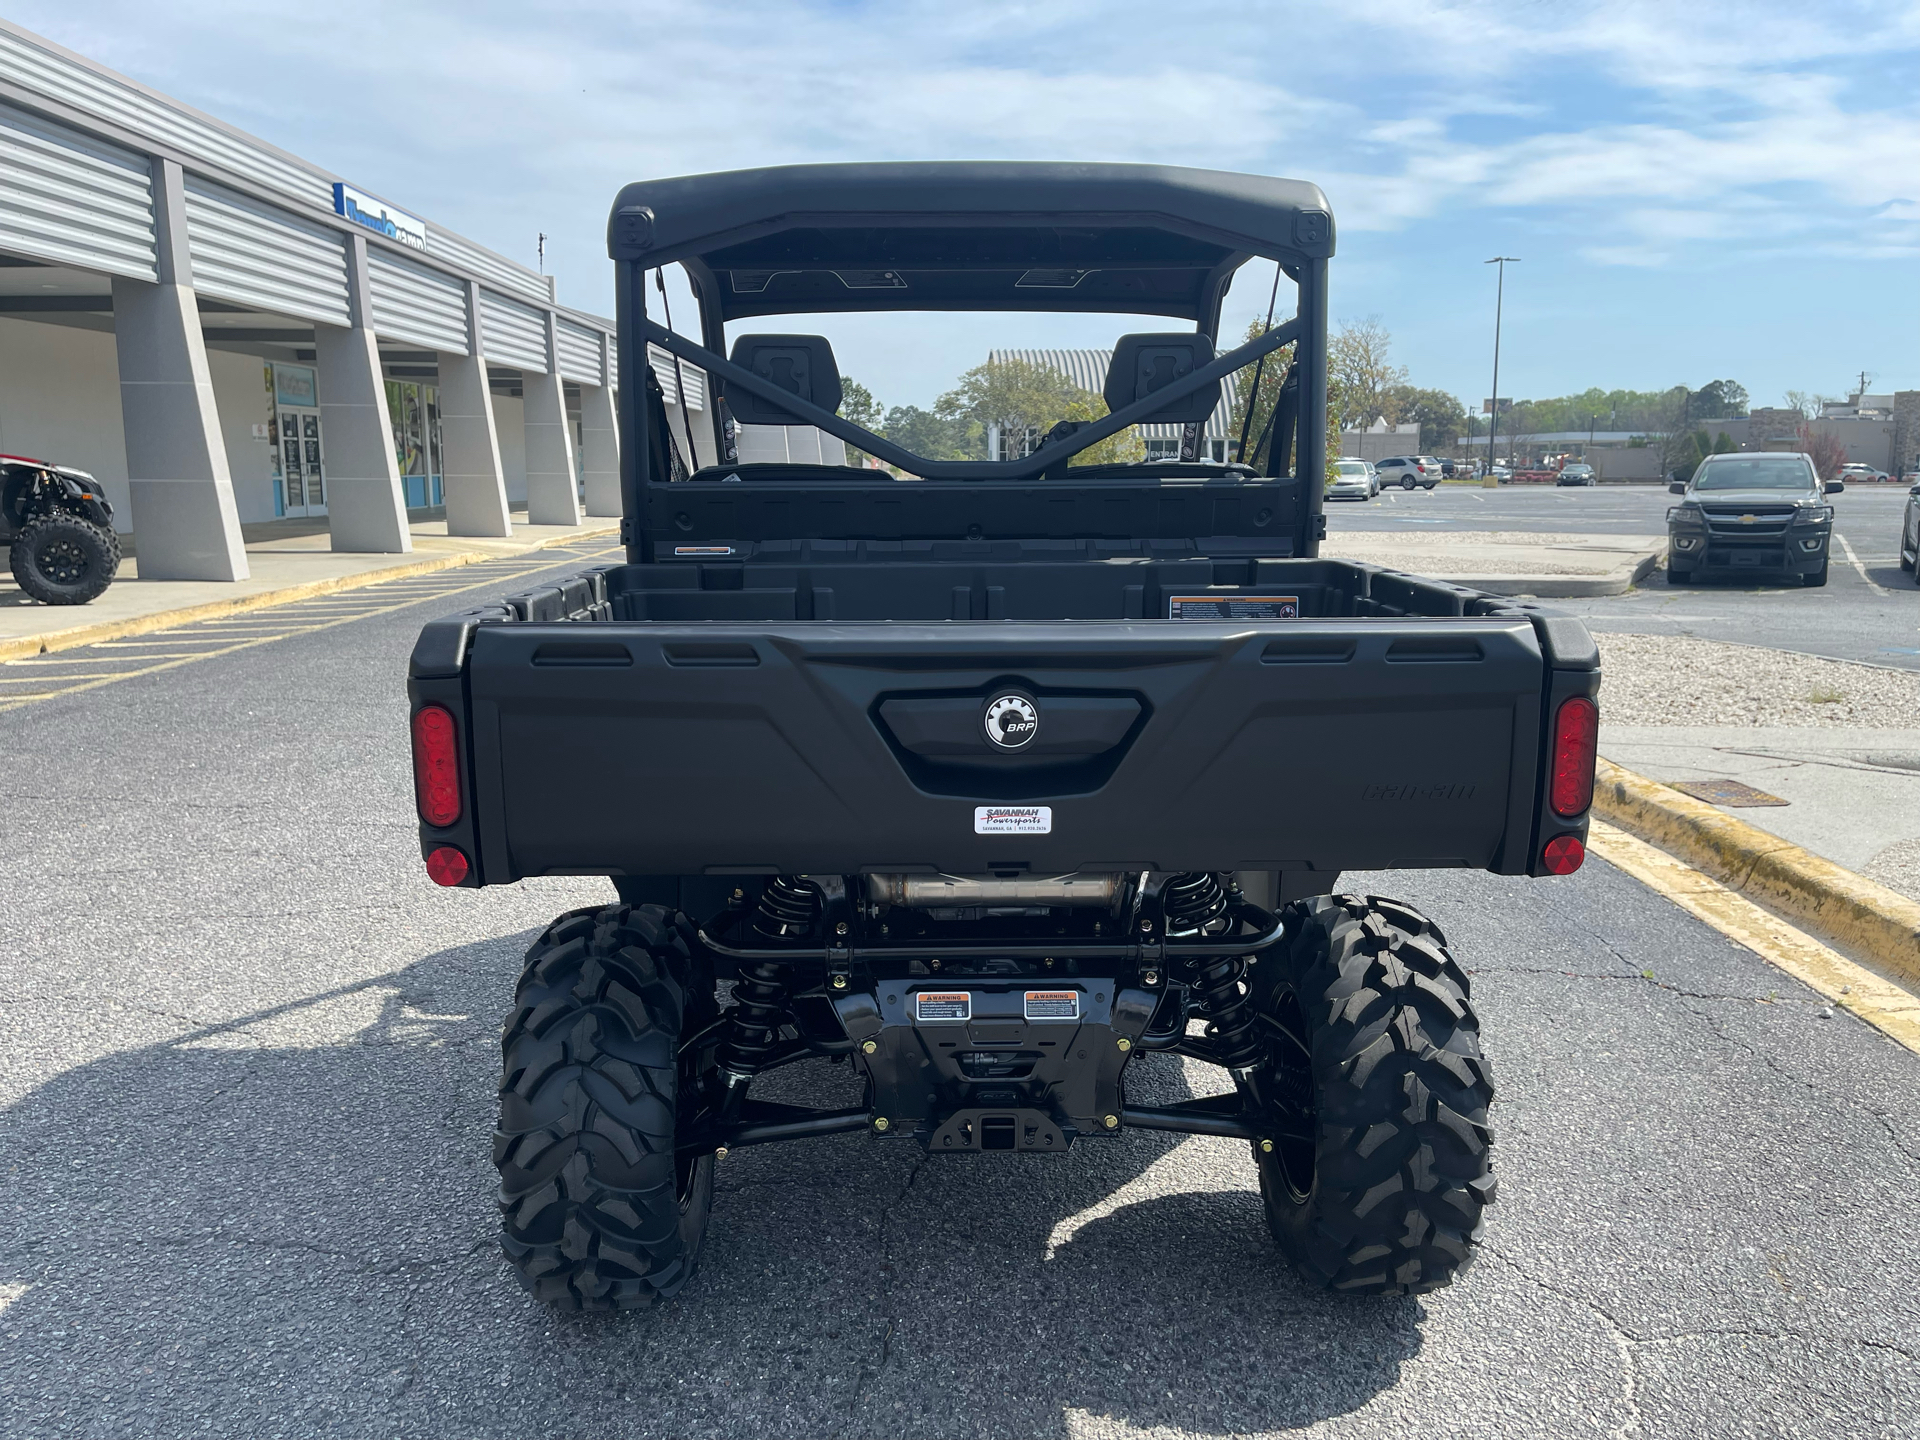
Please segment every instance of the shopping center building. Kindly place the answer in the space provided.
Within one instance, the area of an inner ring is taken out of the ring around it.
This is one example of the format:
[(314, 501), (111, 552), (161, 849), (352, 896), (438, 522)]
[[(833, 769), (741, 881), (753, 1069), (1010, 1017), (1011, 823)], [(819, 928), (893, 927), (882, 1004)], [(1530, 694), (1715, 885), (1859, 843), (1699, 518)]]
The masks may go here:
[[(104, 482), (146, 579), (240, 580), (248, 576), (242, 524), (324, 516), (335, 551), (407, 552), (410, 518), (442, 512), (453, 535), (507, 536), (515, 508), (531, 523), (567, 525), (620, 512), (614, 397), (619, 383), (611, 321), (558, 306), (552, 278), (503, 258), (352, 183), (0, 20), (0, 452), (78, 466)], [(652, 357), (678, 431), (710, 444), (704, 376), (659, 352)]]

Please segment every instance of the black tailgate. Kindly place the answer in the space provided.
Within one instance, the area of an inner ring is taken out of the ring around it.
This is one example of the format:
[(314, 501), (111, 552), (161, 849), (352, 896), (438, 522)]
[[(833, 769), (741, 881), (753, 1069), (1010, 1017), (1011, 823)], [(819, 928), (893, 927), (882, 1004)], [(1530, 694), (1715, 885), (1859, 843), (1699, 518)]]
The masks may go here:
[[(877, 624), (501, 624), (476, 629), (467, 667), (480, 850), (488, 884), (543, 873), (675, 874), (933, 869), (953, 872), (1314, 868), (1332, 870), (1463, 865), (1523, 874), (1534, 812), (1545, 668), (1532, 625), (1521, 619), (1432, 620)], [(1034, 751), (996, 753), (971, 717), (1006, 689), (1031, 695), (1042, 717)], [(1046, 833), (975, 833), (981, 807), (1045, 807)]]

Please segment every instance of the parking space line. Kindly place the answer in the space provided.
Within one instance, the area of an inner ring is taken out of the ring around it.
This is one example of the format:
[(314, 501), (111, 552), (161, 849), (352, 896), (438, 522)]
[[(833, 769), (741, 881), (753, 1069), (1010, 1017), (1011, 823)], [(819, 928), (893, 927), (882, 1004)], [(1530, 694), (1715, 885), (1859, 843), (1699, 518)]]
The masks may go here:
[(1846, 554), (1850, 563), (1867, 585), (1878, 594), (1885, 596), (1891, 593), (1872, 579), (1862, 562), (1845, 536), (1836, 531), (1834, 536), (1839, 542)]
[[(0, 713), (206, 660), (439, 601), (470, 591), (490, 588), (547, 570), (575, 567), (610, 551), (604, 546), (585, 552), (542, 550), (543, 564), (517, 564), (517, 557), (462, 567), (457, 573), (461, 585), (442, 584), (424, 594), (412, 589), (402, 592), (374, 583), (355, 593), (367, 601), (347, 610), (330, 597), (323, 609), (308, 609), (309, 601), (293, 601), (279, 607), (268, 633), (250, 634), (225, 628), (245, 621), (245, 617), (222, 617), (133, 640), (103, 641), (56, 655), (31, 656), (0, 665), (0, 679), (10, 683), (52, 683), (59, 688), (25, 694), (0, 692)], [(119, 661), (129, 668), (90, 674), (50, 667), (109, 664)], [(221, 626), (212, 636), (205, 631)]]

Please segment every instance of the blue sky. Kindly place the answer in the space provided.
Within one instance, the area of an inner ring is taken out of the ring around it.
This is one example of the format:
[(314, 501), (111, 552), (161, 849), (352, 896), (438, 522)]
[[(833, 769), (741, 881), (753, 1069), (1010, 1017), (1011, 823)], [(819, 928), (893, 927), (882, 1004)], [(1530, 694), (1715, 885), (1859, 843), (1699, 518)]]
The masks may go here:
[[(331, 169), (403, 206), (529, 264), (542, 229), (563, 302), (607, 314), (612, 287), (602, 239), (609, 199), (629, 179), (795, 161), (924, 158), (1073, 158), (1187, 164), (1309, 178), (1328, 191), (1340, 229), (1332, 314), (1386, 324), (1413, 379), (1476, 402), (1488, 391), (1495, 254), (1510, 254), (1501, 390), (1519, 397), (1736, 378), (1764, 404), (1791, 388), (1841, 395), (1864, 368), (1876, 389), (1920, 388), (1920, 4), (1342, 0), (1338, 3), (898, 3), (632, 0), (568, 5), (341, 0), (289, 8), (187, 0), (13, 0), (10, 19)], [(926, 403), (992, 345), (1108, 344), (1125, 322), (972, 316), (823, 322), (843, 364), (885, 403)], [(1236, 327), (1264, 304), (1272, 269), (1253, 265), (1229, 302)]]

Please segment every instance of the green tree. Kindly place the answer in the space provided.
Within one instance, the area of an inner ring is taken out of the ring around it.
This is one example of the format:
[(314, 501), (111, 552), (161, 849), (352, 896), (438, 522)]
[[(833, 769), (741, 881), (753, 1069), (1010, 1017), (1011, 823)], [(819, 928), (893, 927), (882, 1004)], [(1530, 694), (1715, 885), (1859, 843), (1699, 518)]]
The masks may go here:
[[(838, 412), (842, 417), (869, 430), (883, 434), (884, 415), (881, 408), (867, 388), (851, 377), (841, 375), (842, 401)], [(848, 442), (847, 447), (848, 465), (863, 466), (869, 457), (866, 452)]]
[(1389, 392), (1408, 383), (1408, 371), (1390, 361), (1392, 337), (1376, 316), (1357, 322), (1343, 322), (1329, 338), (1328, 361), (1329, 453), (1338, 449), (1338, 437), (1344, 428), (1365, 428), (1381, 417), (1392, 423), (1399, 423)]
[(1434, 452), (1453, 445), (1465, 431), (1468, 417), (1464, 407), (1457, 398), (1441, 390), (1419, 388), (1406, 383), (1389, 387), (1386, 395), (1396, 423), (1417, 422), (1420, 426), (1419, 448), (1423, 453)]
[[(957, 387), (937, 399), (935, 409), (940, 418), (978, 428), (982, 435), (995, 428), (999, 429), (1002, 459), (1027, 453), (1059, 421), (1091, 422), (1109, 413), (1104, 399), (1075, 385), (1065, 374), (1046, 365), (1020, 360), (985, 363), (963, 374)], [(1145, 452), (1136, 427), (1131, 427), (1073, 456), (1070, 464), (1120, 463), (1139, 459)]]
[[(1267, 355), (1264, 366), (1258, 363), (1243, 368), (1234, 375), (1234, 392), (1229, 416), (1230, 458), (1238, 458), (1239, 437), (1244, 433), (1249, 454), (1246, 463), (1251, 463), (1279, 397), (1288, 367), (1293, 361), (1294, 348), (1290, 343)], [(1250, 321), (1241, 343), (1250, 343), (1265, 334), (1268, 328), (1262, 317)], [(1251, 421), (1247, 417), (1250, 404), (1252, 408)], [(1258, 374), (1257, 394), (1255, 390), (1256, 370)]]
[(929, 460), (961, 460), (986, 458), (984, 430), (959, 417), (950, 418), (913, 406), (895, 406), (887, 412), (884, 426), (880, 431), (885, 437), (914, 454)]
[(1733, 380), (1713, 380), (1692, 394), (1691, 413), (1696, 418), (1732, 418), (1745, 415), (1749, 401), (1748, 391)]

